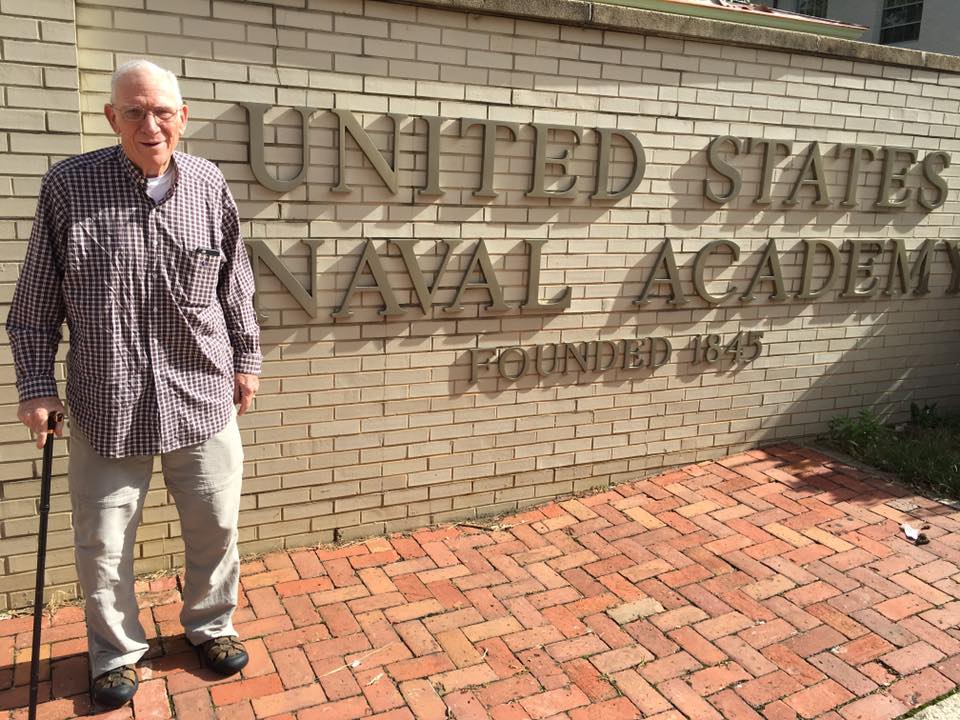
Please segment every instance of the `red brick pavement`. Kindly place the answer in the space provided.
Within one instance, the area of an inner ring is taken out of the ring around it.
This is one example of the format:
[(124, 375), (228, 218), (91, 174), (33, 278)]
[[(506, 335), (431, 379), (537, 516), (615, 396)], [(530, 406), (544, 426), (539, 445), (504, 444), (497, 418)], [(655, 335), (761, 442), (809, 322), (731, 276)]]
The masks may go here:
[[(251, 653), (251, 663), (238, 678), (218, 679), (203, 671), (181, 635), (176, 577), (153, 581), (143, 587), (142, 617), (153, 649), (140, 668), (142, 684), (135, 703), (102, 718), (218, 720), (341, 720), (363, 717), (391, 720), (459, 718), (605, 720), (624, 718), (766, 720), (886, 720), (954, 689), (960, 679), (960, 513), (803, 448), (781, 446), (680, 469), (587, 497), (558, 502), (509, 518), (492, 530), (454, 526), (371, 540), (348, 547), (276, 553), (244, 565), (236, 623)], [(59, 720), (89, 713), (83, 613), (72, 606), (55, 613), (44, 632), (41, 719)], [(26, 718), (31, 618), (0, 621), (0, 720)], [(916, 547), (902, 539), (898, 523), (926, 524), (930, 544)]]

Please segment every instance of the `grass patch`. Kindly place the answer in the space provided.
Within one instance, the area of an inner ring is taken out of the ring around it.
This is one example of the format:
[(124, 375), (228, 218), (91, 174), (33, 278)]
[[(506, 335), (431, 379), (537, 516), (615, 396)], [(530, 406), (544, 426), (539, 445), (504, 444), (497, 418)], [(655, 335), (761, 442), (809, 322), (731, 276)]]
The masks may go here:
[(828, 432), (822, 439), (825, 443), (877, 468), (893, 473), (903, 480), (955, 499), (960, 499), (960, 412), (939, 412), (935, 405), (918, 406), (915, 402), (911, 407), (911, 420), (901, 425), (891, 426), (872, 410), (864, 410), (854, 417), (836, 417), (831, 420)]

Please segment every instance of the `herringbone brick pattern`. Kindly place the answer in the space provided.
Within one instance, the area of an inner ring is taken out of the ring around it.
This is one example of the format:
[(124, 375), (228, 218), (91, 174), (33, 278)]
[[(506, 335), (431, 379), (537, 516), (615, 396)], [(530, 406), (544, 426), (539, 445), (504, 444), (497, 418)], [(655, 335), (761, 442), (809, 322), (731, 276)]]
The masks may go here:
[[(102, 717), (197, 720), (336, 720), (365, 717), (387, 720), (460, 718), (606, 720), (625, 718), (767, 720), (885, 720), (955, 689), (960, 676), (960, 513), (805, 449), (783, 446), (689, 467), (580, 499), (557, 502), (507, 519), (493, 529), (456, 526), (373, 540), (347, 547), (274, 554), (244, 565), (243, 604), (235, 619), (253, 659), (241, 676), (220, 681), (203, 671), (181, 636), (176, 578), (162, 579), (144, 587), (142, 616), (155, 650), (141, 668), (142, 686), (133, 705)], [(45, 631), (41, 718), (69, 718), (88, 713), (84, 627), (78, 607), (58, 610)], [(30, 617), (0, 621), (0, 718), (7, 720), (26, 718)], [(926, 525), (930, 544), (916, 547), (904, 540), (898, 526), (902, 521)]]

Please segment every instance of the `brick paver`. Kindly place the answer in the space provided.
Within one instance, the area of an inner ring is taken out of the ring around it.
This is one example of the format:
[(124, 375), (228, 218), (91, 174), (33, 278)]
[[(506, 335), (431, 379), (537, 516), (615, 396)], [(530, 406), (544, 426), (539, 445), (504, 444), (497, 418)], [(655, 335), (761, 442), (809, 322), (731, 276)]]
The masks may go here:
[[(178, 578), (160, 578), (140, 585), (151, 650), (140, 668), (142, 684), (134, 705), (103, 716), (112, 719), (196, 719), (481, 718), (681, 718), (871, 720), (893, 718), (954, 689), (960, 680), (960, 513), (809, 450), (783, 445), (672, 471), (578, 499), (557, 502), (505, 519), (490, 530), (460, 525), (365, 541), (348, 547), (279, 552), (244, 564), (236, 623), (250, 649), (251, 663), (240, 676), (220, 680), (201, 669), (178, 624)], [(70, 606), (46, 620), (42, 657), (41, 718), (64, 720), (89, 713), (82, 613)], [(30, 645), (30, 617), (0, 620), (0, 720), (25, 719)], [(922, 526), (931, 543), (916, 547), (904, 540), (898, 526), (903, 520)]]

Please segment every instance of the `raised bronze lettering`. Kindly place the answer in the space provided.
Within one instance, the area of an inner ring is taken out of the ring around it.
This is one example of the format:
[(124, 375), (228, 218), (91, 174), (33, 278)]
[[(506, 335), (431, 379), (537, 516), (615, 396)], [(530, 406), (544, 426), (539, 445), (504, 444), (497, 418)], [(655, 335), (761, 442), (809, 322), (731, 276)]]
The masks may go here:
[[(913, 191), (906, 187), (906, 177), (910, 167), (916, 161), (917, 151), (913, 149), (893, 146), (883, 146), (884, 153), (880, 186), (874, 208), (889, 209), (901, 208), (907, 205)], [(899, 154), (906, 155), (910, 162), (898, 170), (894, 169), (897, 158)], [(891, 194), (896, 190), (902, 190), (900, 197), (891, 198)]]
[(949, 260), (951, 265), (951, 281), (945, 293), (952, 295), (960, 293), (960, 241), (952, 241), (945, 240), (944, 245), (948, 253)]
[[(818, 142), (812, 142), (809, 147), (804, 163), (789, 195), (782, 203), (786, 206), (792, 206), (797, 204), (797, 197), (802, 187), (806, 185), (813, 185), (816, 189), (816, 198), (812, 205), (824, 207), (830, 205), (829, 193), (824, 173), (822, 156), (820, 151)], [(807, 176), (812, 170), (812, 176)]]
[(730, 186), (726, 193), (717, 193), (712, 189), (709, 179), (704, 179), (704, 195), (713, 202), (722, 205), (735, 198), (740, 192), (742, 185), (742, 176), (740, 171), (725, 161), (720, 154), (721, 147), (726, 143), (732, 144), (734, 156), (741, 154), (743, 150), (743, 143), (741, 139), (730, 135), (725, 135), (713, 139), (708, 145), (707, 156), (708, 163), (713, 170), (729, 181)]
[[(871, 297), (879, 291), (879, 279), (873, 275), (875, 257), (882, 253), (882, 246), (879, 241), (871, 240), (848, 240), (849, 248), (847, 276), (844, 290), (840, 297), (845, 298), (856, 298)], [(873, 256), (861, 261), (861, 256), (865, 248), (873, 252)], [(858, 289), (858, 285), (861, 279), (869, 279), (868, 284), (863, 289)]]
[(493, 189), (493, 184), (498, 128), (504, 128), (508, 131), (513, 141), (518, 138), (520, 125), (516, 123), (482, 119), (472, 119), (462, 118), (460, 126), (460, 133), (463, 138), (471, 128), (479, 125), (482, 129), (482, 149), (481, 182), (480, 186), (472, 195), (476, 197), (496, 198), (499, 194)]
[(548, 240), (524, 240), (529, 249), (527, 293), (525, 302), (520, 308), (524, 310), (545, 310), (555, 312), (566, 310), (570, 305), (573, 290), (569, 286), (565, 287), (561, 294), (552, 300), (542, 304), (539, 300), (542, 247)]
[[(649, 338), (651, 346), (650, 355), (650, 368), (656, 368), (665, 365), (669, 362), (672, 356), (672, 345), (669, 339), (665, 337), (653, 337)], [(660, 354), (658, 359), (658, 350)]]
[(311, 291), (307, 291), (271, 250), (263, 240), (246, 240), (245, 243), (249, 253), (256, 289), (254, 300), (258, 312), (264, 319), (269, 316), (262, 311), (263, 294), (260, 290), (259, 285), (261, 262), (266, 265), (307, 314), (311, 317), (318, 317), (319, 290), (317, 281), (317, 249), (325, 242), (321, 239), (304, 238), (300, 240), (309, 247), (309, 267), (308, 274), (311, 279)]
[[(597, 182), (596, 190), (590, 199), (601, 200), (617, 200), (629, 196), (638, 186), (644, 176), (645, 168), (645, 152), (639, 139), (632, 132), (610, 128), (596, 128), (599, 140), (596, 178)], [(627, 142), (631, 149), (634, 159), (633, 171), (630, 178), (621, 189), (613, 192), (608, 191), (610, 158), (612, 149), (612, 138), (615, 134)]]
[(847, 173), (846, 184), (846, 190), (844, 198), (839, 205), (849, 208), (856, 208), (858, 204), (857, 197), (863, 157), (865, 156), (868, 162), (872, 161), (876, 155), (873, 147), (856, 144), (841, 144), (837, 146), (836, 153), (839, 158), (845, 152), (849, 151), (850, 160)]
[(920, 205), (928, 210), (932, 210), (942, 206), (946, 200), (949, 187), (940, 172), (950, 167), (951, 161), (950, 155), (942, 150), (926, 154), (922, 162), (923, 175), (925, 180), (937, 189), (936, 199), (929, 199), (925, 188), (920, 188), (918, 192), (918, 201)]
[[(588, 371), (588, 343), (584, 341), (579, 343), (567, 343), (565, 347), (566, 349), (566, 357), (574, 360), (583, 372)], [(566, 362), (565, 371), (569, 371), (570, 364)]]
[[(509, 310), (510, 306), (504, 302), (502, 288), (498, 280), (483, 240), (479, 240), (453, 300), (450, 305), (444, 308), (444, 312), (453, 313), (462, 311), (461, 299), (467, 289), (484, 289), (489, 293), (492, 303), (486, 306), (487, 310), (499, 312)], [(469, 282), (474, 273), (479, 270), (483, 276), (483, 281), (475, 283)]]
[[(796, 297), (802, 300), (812, 300), (822, 296), (831, 290), (839, 274), (840, 262), (840, 256), (838, 248), (828, 241), (816, 239), (805, 239), (804, 244), (804, 253), (801, 288)], [(828, 276), (819, 289), (813, 291), (812, 287), (817, 248), (822, 248), (827, 251), (830, 259), (830, 270)]]
[[(372, 240), (368, 239), (365, 243), (363, 251), (341, 304), (331, 315), (334, 318), (350, 318), (353, 314), (350, 305), (355, 292), (373, 290), (380, 294), (384, 302), (384, 307), (379, 311), (380, 315), (391, 317), (401, 315), (405, 312), (400, 306), (389, 282), (387, 274), (382, 264), (381, 259), (375, 248)], [(367, 267), (374, 281), (374, 285), (359, 285), (365, 267)]]
[[(493, 350), (481, 348), (470, 348), (471, 371), (470, 376), (470, 382), (475, 383), (478, 378), (480, 366), (488, 367), (495, 353)], [(481, 354), (487, 354), (487, 358), (481, 359)]]
[[(754, 292), (760, 283), (768, 280), (774, 283), (774, 293), (769, 296), (770, 300), (781, 301), (786, 300), (787, 296), (778, 252), (775, 239), (770, 239), (766, 247), (763, 255), (747, 288), (740, 297), (740, 301), (750, 302), (755, 299)], [(763, 274), (768, 265), (770, 270), (769, 274)]]
[[(643, 304), (649, 302), (648, 296), (654, 283), (660, 284), (665, 283), (669, 284), (671, 288), (671, 293), (667, 303), (674, 305), (682, 305), (689, 302), (683, 291), (675, 258), (670, 240), (666, 240), (662, 245), (649, 276), (640, 295), (634, 300), (634, 304)], [(657, 277), (657, 272), (662, 265), (666, 270), (666, 277)]]
[[(916, 251), (914, 263), (910, 264), (903, 238), (893, 238), (894, 247), (893, 258), (890, 265), (887, 285), (883, 292), (884, 295), (893, 296), (901, 293), (905, 294), (910, 291), (910, 284), (913, 283), (912, 295), (919, 296), (929, 294), (930, 260), (934, 243), (934, 239), (927, 239)], [(894, 285), (899, 276), (900, 283), (899, 293)]]
[(729, 299), (737, 292), (737, 287), (731, 286), (724, 295), (712, 295), (707, 289), (704, 275), (707, 262), (712, 253), (719, 248), (726, 248), (731, 252), (733, 262), (739, 261), (740, 249), (737, 244), (729, 240), (716, 240), (708, 243), (697, 253), (693, 270), (693, 281), (695, 290), (700, 297), (711, 304), (719, 304)]
[(248, 102), (238, 103), (246, 109), (248, 117), (248, 158), (251, 169), (257, 181), (266, 188), (281, 193), (289, 192), (305, 181), (309, 166), (309, 120), (316, 109), (305, 107), (294, 107), (301, 117), (301, 166), (296, 176), (288, 180), (281, 180), (270, 175), (266, 168), (265, 159), (264, 116), (266, 111), (270, 106), (265, 104)]
[[(500, 353), (497, 362), (499, 374), (506, 379), (511, 380), (516, 380), (525, 373), (529, 358), (524, 348), (517, 346), (504, 348)], [(510, 362), (508, 353), (517, 355), (517, 370), (514, 374), (507, 373), (507, 368)]]
[(645, 366), (645, 361), (641, 354), (645, 349), (647, 338), (641, 339), (625, 339), (621, 341), (622, 345), (623, 360), (622, 369), (637, 369)]
[[(550, 131), (565, 131), (573, 133), (576, 145), (582, 141), (582, 129), (571, 126), (537, 123), (532, 123), (535, 133), (532, 185), (526, 196), (535, 198), (572, 197), (576, 195), (576, 186), (578, 177), (569, 175), (568, 167), (571, 160), (571, 152), (569, 148), (565, 148), (556, 156), (547, 156), (546, 151)], [(554, 190), (546, 190), (546, 168), (547, 164), (560, 166), (564, 176), (569, 177), (569, 182), (565, 188)]]
[[(551, 343), (553, 344), (537, 345), (535, 355), (536, 363), (536, 371), (539, 376), (547, 376), (553, 374), (562, 372), (560, 365), (560, 360), (565, 356), (565, 348), (563, 343)], [(549, 371), (544, 368), (544, 350), (548, 347), (553, 347), (553, 352), (552, 361)]]
[(391, 192), (396, 195), (399, 191), (398, 176), (398, 164), (400, 129), (400, 124), (406, 116), (393, 113), (388, 114), (393, 123), (393, 166), (389, 165), (381, 152), (374, 144), (371, 138), (351, 111), (343, 109), (336, 108), (331, 111), (337, 115), (339, 121), (338, 180), (337, 184), (331, 187), (331, 192), (348, 193), (353, 189), (346, 183), (346, 159), (347, 147), (346, 138), (348, 134), (353, 137), (355, 142)]
[[(614, 366), (618, 358), (618, 346), (615, 342), (608, 340), (599, 340), (594, 342), (595, 348), (595, 371), (602, 372)], [(609, 350), (609, 362), (602, 362), (605, 354), (604, 350)]]
[(434, 276), (434, 281), (428, 290), (425, 276), (414, 254), (413, 247), (419, 241), (411, 239), (396, 239), (391, 241), (399, 249), (419, 303), (424, 314), (430, 313), (435, 295), (448, 265), (454, 248), (460, 245), (461, 240), (448, 240), (441, 241), (445, 248), (441, 263)]
[(415, 192), (418, 198), (436, 198), (441, 197), (446, 193), (440, 186), (440, 132), (443, 118), (435, 116), (423, 116), (422, 118), (427, 124), (427, 147), (426, 170), (427, 174), (425, 186)]
[(763, 206), (771, 204), (772, 200), (771, 195), (773, 171), (777, 161), (777, 153), (782, 150), (788, 156), (792, 151), (792, 143), (782, 141), (751, 138), (749, 145), (749, 152), (753, 152), (758, 147), (763, 148), (763, 161), (760, 191), (758, 195), (754, 200), (754, 204)]

